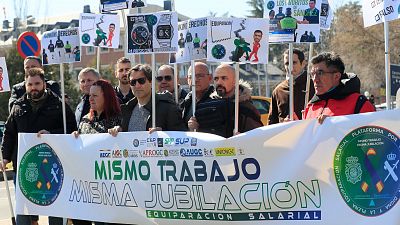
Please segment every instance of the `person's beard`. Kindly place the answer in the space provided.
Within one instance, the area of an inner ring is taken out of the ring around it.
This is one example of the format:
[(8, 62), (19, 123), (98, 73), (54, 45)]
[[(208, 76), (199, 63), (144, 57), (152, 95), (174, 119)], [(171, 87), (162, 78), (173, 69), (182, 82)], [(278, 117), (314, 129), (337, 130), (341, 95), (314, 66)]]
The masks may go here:
[(224, 86), (220, 85), (219, 84), (216, 88), (217, 93), (220, 97), (224, 97), (226, 94), (226, 88)]
[(129, 78), (128, 80), (127, 76), (125, 76), (120, 79), (118, 80), (122, 83), (121, 84), (125, 85), (129, 84)]
[(41, 98), (43, 95), (45, 91), (44, 89), (40, 91), (30, 91), (32, 92), (28, 93), (29, 97), (33, 100), (37, 100)]

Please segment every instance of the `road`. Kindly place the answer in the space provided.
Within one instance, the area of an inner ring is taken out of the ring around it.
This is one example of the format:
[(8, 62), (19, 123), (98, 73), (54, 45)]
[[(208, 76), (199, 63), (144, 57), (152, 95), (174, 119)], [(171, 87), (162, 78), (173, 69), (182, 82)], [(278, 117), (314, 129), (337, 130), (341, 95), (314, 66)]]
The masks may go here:
[[(6, 186), (4, 181), (1, 181), (0, 184), (0, 225), (11, 225), (11, 215), (9, 203), (6, 190)], [(9, 181), (10, 192), (12, 200), (12, 204), (14, 205), (15, 203), (15, 191), (14, 186), (12, 181)]]
[[(0, 225), (10, 225), (12, 224), (11, 219), (11, 215), (8, 197), (7, 196), (6, 186), (4, 181), (1, 181), (0, 184)], [(13, 207), (15, 207), (15, 188), (13, 183), (11, 179), (8, 183), (10, 188), (10, 192), (12, 200)], [(45, 216), (40, 216), (39, 220), (39, 224), (42, 225), (47, 225), (48, 223), (48, 218)]]

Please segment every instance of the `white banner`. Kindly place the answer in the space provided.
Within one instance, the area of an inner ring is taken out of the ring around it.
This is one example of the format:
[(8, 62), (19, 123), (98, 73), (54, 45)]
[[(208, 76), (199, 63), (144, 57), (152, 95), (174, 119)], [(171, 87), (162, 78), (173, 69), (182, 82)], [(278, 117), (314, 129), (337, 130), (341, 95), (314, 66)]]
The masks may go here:
[(231, 62), (254, 63), (262, 63), (267, 64), (268, 60), (268, 20), (259, 18), (208, 18), (207, 27), (207, 61), (214, 62)]
[(384, 22), (394, 20), (400, 18), (400, 1), (398, 0), (364, 0), (362, 8), (363, 12), (364, 27), (367, 27)]
[(81, 13), (79, 22), (80, 26), (80, 32), (79, 33), (81, 46), (93, 46), (107, 48), (118, 48), (119, 44), (120, 37), (120, 23), (118, 15), (107, 14), (103, 14)]
[(326, 225), (349, 224), (374, 225), (378, 224), (397, 225), (400, 220), (400, 207), (397, 203), (400, 196), (399, 164), (400, 154), (400, 132), (399, 109), (381, 112), (329, 118), (321, 126), (314, 120), (310, 120), (267, 126), (227, 139), (205, 133), (157, 132), (150, 135), (146, 132), (121, 133), (115, 138), (108, 134), (82, 135), (76, 139), (71, 135), (43, 135), (38, 139), (35, 134), (19, 134), (19, 170), (16, 191), (16, 214), (30, 214), (49, 215), (128, 224), (193, 224), (197, 225), (234, 223), (239, 224), (322, 224)]
[(128, 46), (128, 54), (160, 53), (176, 53), (178, 48), (178, 17), (176, 12), (157, 12), (159, 13), (147, 14), (143, 14), (127, 15), (127, 30), (126, 35)]
[(81, 62), (81, 50), (79, 38), (79, 28), (70, 28), (68, 29), (59, 29), (50, 31), (43, 33), (41, 41), (41, 45), (43, 49), (42, 53), (42, 57), (43, 65), (54, 64)]

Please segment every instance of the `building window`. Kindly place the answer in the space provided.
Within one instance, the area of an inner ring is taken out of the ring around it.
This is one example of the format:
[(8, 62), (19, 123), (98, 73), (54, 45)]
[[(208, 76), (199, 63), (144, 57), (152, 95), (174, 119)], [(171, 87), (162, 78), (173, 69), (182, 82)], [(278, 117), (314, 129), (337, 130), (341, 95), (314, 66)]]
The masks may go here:
[(95, 53), (95, 48), (93, 46), (89, 46), (87, 47), (86, 48), (86, 55), (94, 55)]
[(100, 52), (103, 53), (108, 53), (109, 52), (109, 48), (100, 48)]
[(121, 43), (118, 45), (118, 48), (114, 48), (114, 52), (120, 52), (124, 51), (123, 46)]

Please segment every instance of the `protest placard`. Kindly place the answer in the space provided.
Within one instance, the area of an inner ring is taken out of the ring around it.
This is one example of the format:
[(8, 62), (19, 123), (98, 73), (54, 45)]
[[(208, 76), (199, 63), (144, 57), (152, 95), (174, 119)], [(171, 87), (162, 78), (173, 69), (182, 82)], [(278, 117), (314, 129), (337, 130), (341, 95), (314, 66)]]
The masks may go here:
[(176, 12), (157, 12), (159, 13), (128, 15), (127, 18), (127, 30), (126, 35), (128, 46), (128, 54), (160, 53), (175, 53), (178, 48), (178, 17)]
[(42, 37), (41, 44), (43, 49), (42, 53), (42, 57), (43, 65), (67, 63), (78, 62), (81, 60), (81, 50), (80, 43), (79, 32), (78, 28), (71, 28), (67, 29), (61, 29), (45, 32)]
[(207, 60), (213, 62), (231, 62), (254, 63), (268, 63), (268, 20), (259, 18), (208, 18), (207, 28)]
[(8, 73), (6, 64), (5, 57), (0, 57), (0, 92), (3, 92), (10, 91), (10, 87)]
[(81, 46), (94, 46), (106, 48), (118, 48), (119, 45), (120, 27), (119, 15), (105, 14), (96, 14), (84, 13), (80, 15), (80, 25), (79, 29), (80, 41)]
[(311, 0), (294, 1), (288, 0), (266, 0), (265, 4), (264, 17), (269, 18), (270, 24), (269, 34), (270, 34), (269, 42), (272, 43), (287, 42), (306, 43), (314, 43), (319, 42), (320, 28), (320, 15), (321, 1)]

